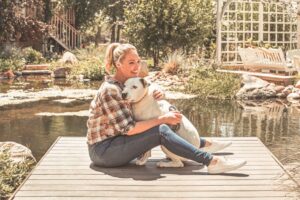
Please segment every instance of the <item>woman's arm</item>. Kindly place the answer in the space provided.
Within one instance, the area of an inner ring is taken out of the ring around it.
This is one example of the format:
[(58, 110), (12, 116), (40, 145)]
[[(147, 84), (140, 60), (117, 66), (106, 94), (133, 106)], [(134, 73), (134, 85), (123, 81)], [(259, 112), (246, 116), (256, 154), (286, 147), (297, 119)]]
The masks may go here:
[(182, 116), (178, 111), (172, 111), (170, 112), (157, 118), (152, 119), (144, 121), (136, 122), (135, 126), (127, 132), (127, 135), (133, 135), (141, 133), (149, 129), (159, 125), (162, 124), (166, 124), (175, 125), (181, 122)]

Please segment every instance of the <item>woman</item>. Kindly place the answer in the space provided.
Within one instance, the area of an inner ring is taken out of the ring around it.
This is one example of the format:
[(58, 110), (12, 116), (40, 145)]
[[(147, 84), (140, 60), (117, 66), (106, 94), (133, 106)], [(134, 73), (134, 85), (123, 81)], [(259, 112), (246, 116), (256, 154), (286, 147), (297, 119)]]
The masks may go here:
[[(199, 148), (195, 147), (180, 137), (170, 129), (168, 125), (175, 125), (180, 123), (182, 116), (179, 112), (173, 111), (154, 119), (136, 122), (132, 115), (130, 104), (121, 98), (121, 94), (124, 82), (128, 79), (133, 77), (137, 77), (140, 69), (140, 58), (135, 47), (129, 44), (122, 44), (114, 43), (108, 46), (105, 60), (106, 64), (105, 66), (108, 74), (113, 66), (115, 73), (107, 77), (100, 87), (95, 97), (91, 103), (89, 111), (89, 118), (87, 122), (88, 129), (87, 134), (89, 153), (92, 162), (96, 165), (104, 167), (116, 167), (125, 165), (134, 159), (156, 146), (161, 145), (165, 146), (168, 150), (175, 154), (206, 165), (209, 173), (221, 173), (230, 171), (241, 167), (247, 163), (242, 160), (234, 161), (228, 161), (221, 157), (213, 156), (207, 152), (214, 152), (222, 149), (232, 144), (227, 142), (209, 141), (201, 139)], [(156, 99), (160, 99), (164, 94), (156, 90), (153, 94)]]

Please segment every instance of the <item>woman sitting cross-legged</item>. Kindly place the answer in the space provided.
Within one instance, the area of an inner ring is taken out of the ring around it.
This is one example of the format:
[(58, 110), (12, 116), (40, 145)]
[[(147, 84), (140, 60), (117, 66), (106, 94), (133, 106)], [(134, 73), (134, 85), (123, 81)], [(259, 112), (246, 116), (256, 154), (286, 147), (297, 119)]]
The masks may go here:
[[(128, 79), (133, 77), (137, 77), (140, 69), (140, 58), (135, 47), (129, 44), (124, 44), (114, 43), (109, 45), (106, 54), (106, 70), (108, 73), (113, 66), (115, 73), (107, 76), (90, 105), (89, 114), (87, 125), (88, 129), (87, 134), (89, 154), (92, 161), (95, 165), (106, 167), (116, 167), (125, 165), (139, 156), (157, 146), (162, 145), (171, 152), (177, 155), (203, 164), (207, 166), (208, 172), (212, 174), (228, 172), (239, 168), (245, 165), (247, 161), (241, 160), (226, 160), (222, 157), (212, 155), (211, 153), (224, 149), (231, 144), (231, 142), (209, 141), (201, 138), (200, 147), (196, 147), (177, 135), (168, 125), (175, 125), (181, 122), (182, 115), (179, 111), (172, 111), (159, 117), (149, 120), (136, 122), (133, 116), (130, 103), (126, 102), (121, 96), (124, 82)], [(156, 99), (160, 99), (163, 95), (161, 92), (157, 91), (152, 94)]]

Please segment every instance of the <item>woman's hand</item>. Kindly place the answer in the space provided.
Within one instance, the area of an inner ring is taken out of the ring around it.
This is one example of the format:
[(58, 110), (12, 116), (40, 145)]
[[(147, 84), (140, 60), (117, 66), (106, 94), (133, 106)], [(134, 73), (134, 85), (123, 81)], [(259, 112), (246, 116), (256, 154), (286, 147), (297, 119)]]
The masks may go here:
[(176, 111), (171, 111), (163, 115), (159, 118), (163, 124), (175, 125), (181, 122), (182, 118), (182, 114), (180, 112)]
[(182, 115), (180, 112), (176, 111), (171, 111), (157, 118), (154, 118), (149, 120), (136, 122), (136, 123), (135, 127), (128, 131), (127, 135), (133, 135), (141, 133), (155, 126), (157, 126), (161, 124), (175, 125), (181, 122), (182, 116)]
[(158, 89), (155, 89), (153, 92), (153, 96), (155, 100), (160, 100), (164, 99), (165, 95), (163, 91)]

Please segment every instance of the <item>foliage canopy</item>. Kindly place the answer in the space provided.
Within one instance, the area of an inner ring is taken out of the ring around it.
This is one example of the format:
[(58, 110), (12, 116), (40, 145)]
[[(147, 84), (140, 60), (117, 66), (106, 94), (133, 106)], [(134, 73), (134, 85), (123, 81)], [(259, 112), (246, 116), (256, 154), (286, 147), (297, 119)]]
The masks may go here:
[(129, 42), (137, 46), (140, 50), (144, 50), (143, 54), (152, 56), (154, 60), (154, 64), (157, 65), (160, 58), (161, 58), (171, 51), (178, 49), (182, 49), (185, 53), (189, 53), (190, 51), (202, 46), (212, 33), (214, 16), (213, 13), (213, 4), (211, 0), (175, 0), (161, 1), (155, 0), (151, 1), (143, 0), (138, 0), (140, 1), (128, 3), (125, 10), (125, 32)]
[(38, 8), (43, 8), (43, 0), (0, 0), (0, 42), (16, 41), (20, 40), (22, 41), (39, 39), (47, 29), (48, 26), (43, 22), (43, 15), (41, 9), (36, 11), (37, 17), (25, 16), (22, 9), (27, 8), (29, 9), (34, 7)]

